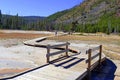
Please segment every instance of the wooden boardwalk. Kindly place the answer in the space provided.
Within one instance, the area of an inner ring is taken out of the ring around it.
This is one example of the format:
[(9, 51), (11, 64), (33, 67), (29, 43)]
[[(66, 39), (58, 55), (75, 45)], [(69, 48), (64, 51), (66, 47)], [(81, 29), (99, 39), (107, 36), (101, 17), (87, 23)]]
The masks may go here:
[[(79, 53), (69, 54), (69, 58), (68, 56), (64, 56), (63, 58), (63, 56), (59, 58), (45, 66), (34, 70), (30, 71), (25, 74), (15, 77), (11, 79), (6, 79), (9, 80), (80, 80), (87, 75), (89, 71), (93, 70), (99, 63), (100, 62), (101, 62), (105, 59), (105, 55), (101, 53), (100, 57), (98, 53), (99, 53), (102, 51), (100, 49), (100, 52), (99, 51), (99, 48), (101, 47), (95, 47), (97, 48), (90, 49), (86, 51), (81, 49), (81, 53)], [(26, 42), (25, 44), (32, 45), (34, 46), (39, 45), (35, 42), (29, 41), (33, 43)], [(43, 41), (43, 44), (40, 44), (40, 45), (44, 45), (44, 47), (46, 46)], [(95, 52), (94, 53), (90, 52), (90, 50)], [(98, 50), (98, 51), (96, 51), (94, 50)], [(87, 62), (91, 61), (90, 62), (90, 63)], [(92, 64), (96, 63), (95, 64), (95, 65)], [(87, 51), (87, 55), (86, 53)], [(45, 64), (47, 64), (46, 62)], [(44, 41), (44, 38), (43, 39)], [(89, 67), (91, 68), (88, 68)]]
[(62, 60), (48, 65), (43, 67), (27, 73), (9, 80), (80, 80), (85, 76), (87, 75), (87, 65), (86, 61), (85, 56), (81, 55), (84, 57), (82, 57), (79, 55), (76, 56), (67, 58)]
[[(25, 74), (17, 77), (15, 78), (14, 79), (15, 80), (75, 80), (81, 76), (81, 77), (81, 78), (85, 76), (87, 73), (87, 68), (86, 70), (87, 66), (87, 63), (86, 65), (85, 60), (84, 58), (74, 57), (71, 57), (64, 59), (58, 62), (53, 63), (38, 69)], [(10, 80), (14, 80), (12, 79), (10, 79)], [(84, 75), (82, 76), (80, 75)]]

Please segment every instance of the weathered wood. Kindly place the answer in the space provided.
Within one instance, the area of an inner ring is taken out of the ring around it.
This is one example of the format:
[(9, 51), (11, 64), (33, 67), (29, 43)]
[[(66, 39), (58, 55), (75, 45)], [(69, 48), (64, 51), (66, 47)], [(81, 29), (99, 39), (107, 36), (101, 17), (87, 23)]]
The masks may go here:
[(92, 52), (100, 49), (100, 46), (97, 47), (93, 48), (92, 47)]
[(91, 66), (91, 56), (92, 50), (90, 48), (88, 51), (88, 68), (92, 67)]
[(95, 55), (91, 57), (91, 60), (95, 59), (95, 58), (101, 54), (98, 53), (96, 54)]
[(99, 58), (99, 65), (101, 65), (101, 61), (102, 53), (102, 45), (100, 45), (100, 49)]
[[(88, 80), (91, 80), (91, 70), (92, 70), (99, 64), (100, 65), (102, 61), (102, 45), (98, 46), (100, 47), (97, 47), (90, 49), (87, 51), (86, 50), (86, 54), (88, 54), (88, 60), (87, 58), (86, 63), (88, 63)], [(99, 56), (99, 58), (95, 63), (91, 64), (91, 61), (97, 57)], [(99, 52), (92, 56), (92, 52), (97, 51), (95, 50), (99, 50)]]
[[(88, 50), (88, 55), (89, 55), (87, 58), (86, 54), (83, 53), (83, 54), (73, 56), (64, 58), (52, 64), (47, 64), (47, 65), (40, 68), (40, 67), (37, 68), (30, 71), (25, 72), (24, 75), (22, 72), (22, 74), (11, 78), (3, 79), (1, 80), (9, 80), (7, 79), (14, 80), (24, 80), (28, 79), (33, 80), (82, 80), (84, 76), (87, 76), (85, 75), (89, 74), (89, 80), (91, 79), (90, 76), (91, 78), (90, 74), (91, 76), (91, 72), (97, 65), (98, 67), (99, 61), (99, 56), (93, 60), (94, 63), (90, 63), (90, 65), (88, 69), (88, 64), (85, 63), (86, 59), (89, 58), (91, 58), (88, 60), (92, 61), (91, 57), (92, 57), (92, 51), (90, 50)], [(101, 61), (104, 61), (105, 57), (105, 55), (101, 55)], [(50, 50), (47, 51), (49, 55), (50, 51)], [(83, 58), (85, 59), (81, 61), (82, 58)]]
[[(46, 55), (47, 59), (47, 63), (50, 63), (50, 56), (52, 56), (63, 53), (65, 52), (67, 57), (68, 55), (68, 50), (69, 52), (68, 45), (70, 45), (70, 43), (66, 42), (67, 43), (55, 45), (51, 46), (52, 45), (47, 46), (47, 54)], [(58, 51), (56, 52), (50, 53), (50, 49), (55, 49), (53, 48), (61, 47), (62, 46), (66, 46), (65, 50)], [(48, 51), (48, 49), (49, 49), (49, 50)]]
[[(92, 60), (99, 56), (101, 54), (97, 53), (96, 55), (92, 56), (91, 55), (91, 60)], [(88, 63), (89, 59), (88, 60), (87, 58), (86, 63)]]
[(87, 67), (88, 71), (88, 80), (92, 79), (91, 78), (91, 68), (90, 70), (91, 66), (91, 57), (92, 49), (89, 49), (88, 52), (88, 69)]
[(68, 50), (64, 50), (56, 52), (50, 53), (46, 55), (48, 57), (56, 55), (62, 53), (70, 51), (67, 49)]
[(46, 37), (41, 37), (43, 38), (38, 38), (40, 39), (36, 40), (36, 42), (40, 42), (46, 40), (48, 38)]
[(67, 41), (66, 46), (66, 51), (67, 49), (66, 54), (67, 57), (68, 55), (68, 50), (69, 52), (68, 47), (69, 43)]
[(67, 42), (67, 43), (60, 44), (56, 45), (49, 46), (49, 48), (53, 49), (54, 48), (64, 46), (69, 45), (71, 44)]
[(41, 42), (47, 39), (47, 37), (41, 37), (39, 38), (38, 38), (30, 40), (23, 42), (25, 45), (29, 44), (27, 45), (32, 45), (32, 43), (38, 42), (36, 43)]
[[(47, 48), (47, 55), (50, 54), (50, 50), (49, 46), (51, 45), (48, 45)], [(50, 57), (49, 56), (45, 56), (47, 57), (47, 63), (49, 63)]]
[(99, 61), (94, 62), (96, 63), (91, 64), (90, 71), (92, 71), (99, 63)]

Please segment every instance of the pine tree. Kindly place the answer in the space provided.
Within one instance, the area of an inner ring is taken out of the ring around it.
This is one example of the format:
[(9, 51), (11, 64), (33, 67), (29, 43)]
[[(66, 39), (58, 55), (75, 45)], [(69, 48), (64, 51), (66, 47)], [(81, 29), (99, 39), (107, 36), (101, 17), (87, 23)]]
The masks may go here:
[(15, 17), (16, 17), (15, 21), (16, 19), (16, 24), (15, 29), (20, 29), (19, 24), (19, 18), (18, 13)]
[(0, 28), (2, 28), (2, 14), (0, 9)]

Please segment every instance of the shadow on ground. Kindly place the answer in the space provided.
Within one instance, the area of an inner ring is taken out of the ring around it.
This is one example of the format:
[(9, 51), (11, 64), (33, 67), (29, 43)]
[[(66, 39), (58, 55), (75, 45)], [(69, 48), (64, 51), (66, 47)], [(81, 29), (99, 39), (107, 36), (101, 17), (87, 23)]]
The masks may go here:
[[(117, 66), (111, 60), (108, 59), (106, 59), (106, 61), (104, 62), (103, 63), (102, 66), (100, 68), (98, 66), (97, 69), (94, 70), (94, 71), (92, 71), (92, 79), (91, 80), (114, 80), (115, 75), (114, 74), (117, 68)], [(98, 68), (99, 68), (99, 69)]]
[[(41, 68), (49, 65), (49, 64), (53, 65), (57, 67), (61, 66), (61, 67), (66, 68), (66, 69), (71, 67), (79, 63), (85, 59), (83, 58), (79, 58), (70, 56), (68, 57), (64, 56), (66, 57), (62, 57), (55, 60), (48, 64), (43, 65), (39, 67), (29, 70), (25, 72), (20, 73), (14, 76), (0, 79), (1, 80), (13, 79), (14, 78), (25, 74), (33, 71)], [(64, 60), (66, 60), (64, 62), (60, 62), (60, 61)], [(54, 63), (58, 62), (60, 63), (58, 64), (54, 64)], [(62, 65), (66, 64), (68, 65), (64, 66)], [(68, 64), (70, 62), (71, 62), (73, 63)], [(73, 61), (74, 62), (72, 62), (72, 61)]]
[[(102, 63), (102, 65), (97, 67), (97, 68), (92, 71), (91, 80), (114, 80), (115, 75), (114, 74), (117, 68), (116, 66), (111, 60), (107, 59)], [(65, 68), (69, 68), (75, 65), (84, 60), (84, 58), (78, 59), (80, 58), (73, 57), (72, 58), (66, 61), (62, 62), (61, 62), (58, 64), (50, 63), (52, 64), (56, 66), (56, 67), (63, 66), (63, 65), (72, 61), (74, 61), (74, 63), (72, 63), (66, 66), (63, 67)], [(49, 65), (50, 64), (46, 64), (46, 65), (41, 66), (33, 69), (25, 72), (12, 77), (1, 79), (0, 80), (14, 79), (12, 78), (14, 78), (22, 75), (30, 72), (38, 69)], [(82, 80), (87, 80), (87, 78), (86, 78)], [(64, 58), (60, 60), (66, 59), (67, 58)]]

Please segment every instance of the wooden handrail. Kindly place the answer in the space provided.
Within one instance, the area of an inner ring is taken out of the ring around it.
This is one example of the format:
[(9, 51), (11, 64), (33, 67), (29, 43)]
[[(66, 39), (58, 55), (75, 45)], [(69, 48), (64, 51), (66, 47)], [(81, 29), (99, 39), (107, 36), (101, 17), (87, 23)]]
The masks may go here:
[(47, 54), (46, 57), (48, 57), (56, 55), (62, 53), (70, 51), (67, 49), (65, 50), (63, 50), (51, 53)]
[[(100, 65), (101, 64), (102, 52), (102, 45), (99, 46), (91, 49), (90, 49), (86, 51), (88, 55), (88, 60), (87, 58), (86, 63), (88, 63), (88, 69), (87, 67), (88, 73), (88, 80), (92, 79), (91, 78), (91, 71), (93, 68), (94, 67), (99, 64)], [(99, 57), (98, 61), (92, 64), (91, 62), (94, 58), (98, 57), (99, 55)], [(92, 56), (92, 52), (97, 51), (95, 50), (99, 50), (98, 54), (97, 52), (96, 55)]]
[(47, 46), (47, 47), (52, 49), (57, 47), (66, 46), (64, 45), (69, 45), (71, 44), (67, 42), (65, 43), (55, 45), (51, 45)]
[[(70, 43), (66, 42), (66, 43), (55, 45), (51, 45), (53, 46), (49, 45), (47, 47), (47, 54), (46, 55), (47, 59), (47, 63), (50, 63), (50, 56), (52, 56), (60, 54), (66, 52), (66, 56), (68, 56), (68, 50), (69, 52), (68, 45), (70, 45)], [(62, 46), (66, 46), (65, 50), (58, 51), (56, 52), (50, 53), (50, 49), (56, 48), (57, 47), (61, 47)]]
[(92, 52), (100, 49), (100, 46), (92, 48)]

